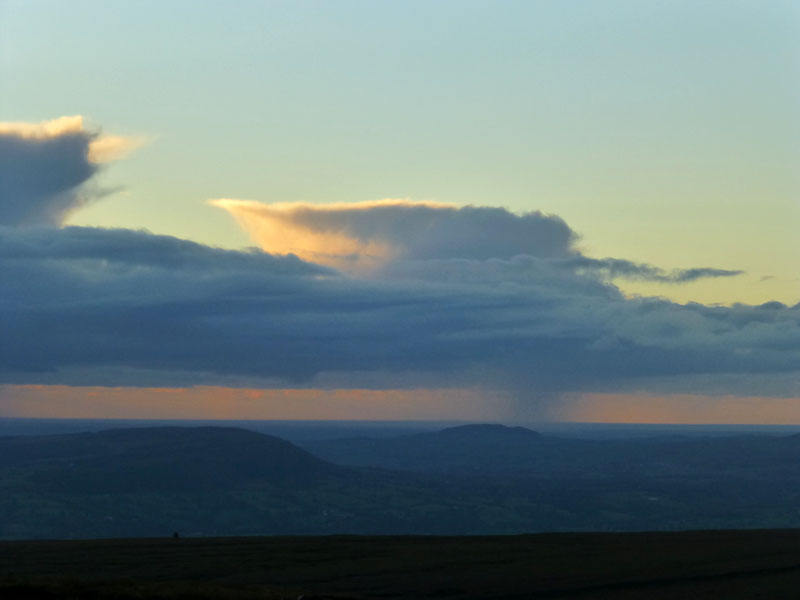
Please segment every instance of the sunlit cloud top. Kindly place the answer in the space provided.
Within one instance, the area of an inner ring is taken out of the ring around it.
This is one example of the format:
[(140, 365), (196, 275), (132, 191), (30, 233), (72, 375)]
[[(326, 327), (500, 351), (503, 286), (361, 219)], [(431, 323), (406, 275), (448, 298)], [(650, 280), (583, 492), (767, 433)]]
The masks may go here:
[[(228, 210), (262, 250), (276, 254), (293, 254), (305, 260), (328, 265), (353, 275), (384, 274), (421, 276), (432, 273), (438, 278), (464, 272), (464, 261), (470, 261), (469, 273), (487, 275), (487, 266), (478, 266), (481, 261), (492, 261), (488, 271), (507, 278), (513, 273), (535, 272), (541, 278), (545, 267), (551, 272), (570, 272), (605, 280), (622, 279), (681, 284), (704, 279), (739, 276), (743, 271), (701, 267), (666, 271), (656, 266), (615, 258), (594, 259), (583, 255), (577, 247), (579, 235), (560, 217), (535, 211), (516, 214), (502, 207), (466, 206), (399, 199), (317, 205), (302, 203), (276, 203), (266, 204), (244, 200), (220, 199), (211, 201), (212, 205)], [(442, 261), (463, 261), (457, 265), (442, 266)]]
[(143, 136), (131, 136), (109, 135), (89, 131), (85, 128), (83, 116), (79, 115), (61, 117), (37, 123), (17, 122), (0, 122), (0, 136), (6, 136), (29, 140), (41, 140), (56, 139), (64, 136), (75, 135), (88, 137), (88, 160), (93, 163), (102, 163), (121, 159), (147, 142), (147, 138)]
[(416, 202), (398, 199), (319, 205), (296, 203), (263, 204), (251, 201), (222, 199), (211, 202), (232, 214), (264, 251), (281, 254), (293, 253), (303, 258), (353, 272), (375, 269), (395, 259), (443, 259), (462, 258), (478, 260), (497, 258), (507, 259), (517, 255), (527, 255), (548, 258), (574, 255), (573, 245), (578, 237), (562, 219), (554, 215), (545, 215), (537, 211), (516, 215), (503, 208), (466, 206), (429, 202)]
[(84, 131), (83, 122), (83, 117), (79, 115), (73, 116), (65, 116), (37, 123), (15, 122), (0, 122), (0, 135), (7, 136), (14, 136), (26, 139), (42, 139), (58, 137), (65, 134), (81, 133)]

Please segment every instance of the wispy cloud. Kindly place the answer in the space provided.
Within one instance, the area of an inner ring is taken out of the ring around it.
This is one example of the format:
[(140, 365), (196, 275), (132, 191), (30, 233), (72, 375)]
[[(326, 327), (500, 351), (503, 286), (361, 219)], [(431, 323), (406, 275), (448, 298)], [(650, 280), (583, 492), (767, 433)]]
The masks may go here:
[(674, 269), (669, 271), (644, 263), (639, 263), (623, 259), (612, 258), (596, 259), (584, 256), (576, 256), (559, 262), (562, 266), (583, 272), (599, 274), (608, 279), (624, 279), (650, 281), (671, 284), (678, 284), (687, 283), (706, 278), (732, 277), (744, 274), (743, 270), (732, 270), (703, 267), (698, 267), (686, 269)]
[(148, 138), (144, 136), (99, 135), (92, 140), (89, 145), (88, 157), (91, 162), (96, 163), (105, 163), (110, 162), (124, 158), (137, 149), (149, 142)]

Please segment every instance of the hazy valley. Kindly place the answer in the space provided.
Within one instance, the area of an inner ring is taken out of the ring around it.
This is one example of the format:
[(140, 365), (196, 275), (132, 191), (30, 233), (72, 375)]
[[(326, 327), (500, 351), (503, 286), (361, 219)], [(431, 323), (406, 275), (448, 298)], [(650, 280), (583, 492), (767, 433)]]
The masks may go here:
[(663, 436), (615, 439), (566, 438), (497, 425), (468, 425), (421, 433), (299, 441), (297, 445), (269, 435), (228, 427), (153, 427), (41, 436), (0, 436), (0, 537), (7, 539), (168, 536), (177, 531), (184, 536), (290, 534), (498, 534), (557, 531), (618, 531), (794, 527), (800, 525), (800, 435)]

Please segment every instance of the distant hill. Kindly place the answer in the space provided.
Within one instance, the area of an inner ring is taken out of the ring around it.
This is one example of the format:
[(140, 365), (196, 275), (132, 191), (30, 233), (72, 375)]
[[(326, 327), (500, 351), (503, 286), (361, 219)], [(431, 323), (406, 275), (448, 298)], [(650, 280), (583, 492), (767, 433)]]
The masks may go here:
[(550, 511), (546, 507), (521, 516), (517, 508), (498, 511), (486, 495), (410, 475), (382, 470), (355, 469), (331, 464), (284, 440), (251, 431), (217, 427), (155, 427), (47, 436), (0, 437), (0, 539), (163, 536), (179, 530), (184, 536), (281, 534), (380, 533), (505, 533), (547, 527)]
[(498, 439), (506, 440), (516, 437), (528, 439), (540, 437), (540, 434), (528, 428), (519, 426), (514, 427), (510, 427), (498, 424), (467, 424), (448, 428), (427, 434), (416, 434), (420, 435), (444, 436), (455, 437), (463, 437), (471, 439), (476, 438), (486, 439), (492, 436)]
[(567, 447), (572, 454), (589, 454), (583, 451), (595, 443), (584, 440), (564, 440), (544, 435), (524, 427), (509, 427), (497, 424), (473, 424), (448, 428), (438, 431), (380, 439), (358, 438), (302, 442), (302, 446), (317, 456), (338, 464), (365, 467), (378, 467), (425, 473), (476, 475), (504, 477), (524, 474), (539, 475), (563, 471), (575, 472), (571, 462), (563, 460), (563, 452)]
[(450, 428), (434, 432), (380, 439), (358, 438), (304, 442), (302, 446), (317, 456), (336, 464), (389, 468), (413, 472), (505, 480), (547, 477), (591, 479), (640, 477), (646, 479), (673, 477), (686, 480), (708, 477), (715, 474), (758, 479), (762, 476), (787, 479), (800, 475), (800, 435), (783, 436), (677, 437), (679, 436), (606, 440), (572, 439), (542, 435), (529, 429), (490, 424), (478, 424)]
[(298, 486), (321, 477), (334, 475), (339, 469), (284, 440), (275, 437), (235, 428), (215, 427), (186, 428), (182, 427), (159, 427), (109, 430), (100, 432), (50, 436), (0, 438), (0, 468), (28, 468), (34, 472), (37, 488), (53, 491), (106, 492), (146, 492), (150, 491), (231, 489), (268, 483)]

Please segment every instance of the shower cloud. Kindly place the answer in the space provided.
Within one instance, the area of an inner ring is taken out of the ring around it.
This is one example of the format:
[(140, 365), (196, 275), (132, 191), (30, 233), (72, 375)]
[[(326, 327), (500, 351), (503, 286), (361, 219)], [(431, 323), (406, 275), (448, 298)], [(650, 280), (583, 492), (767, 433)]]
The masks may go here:
[(87, 131), (77, 116), (36, 125), (0, 125), (0, 281), (0, 340), (0, 383), (129, 386), (241, 385), (245, 386), (410, 388), (471, 386), (511, 390), (518, 399), (580, 391), (676, 389), (681, 381), (693, 383), (695, 392), (737, 393), (751, 377), (765, 394), (800, 393), (800, 305), (722, 306), (682, 305), (658, 298), (626, 298), (614, 284), (616, 277), (683, 284), (703, 277), (733, 277), (741, 272), (701, 267), (670, 271), (630, 260), (586, 257), (577, 246), (578, 236), (560, 217), (534, 212), (519, 215), (498, 207), (465, 207), (400, 200), (318, 206), (303, 204), (266, 205), (234, 200), (214, 201), (240, 221), (262, 248), (242, 251), (220, 249), (177, 238), (130, 230), (63, 226), (64, 217), (81, 205), (81, 187), (97, 173), (99, 156), (110, 157), (125, 144)]

